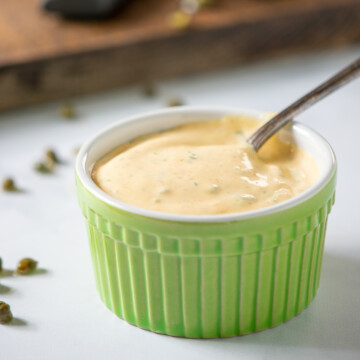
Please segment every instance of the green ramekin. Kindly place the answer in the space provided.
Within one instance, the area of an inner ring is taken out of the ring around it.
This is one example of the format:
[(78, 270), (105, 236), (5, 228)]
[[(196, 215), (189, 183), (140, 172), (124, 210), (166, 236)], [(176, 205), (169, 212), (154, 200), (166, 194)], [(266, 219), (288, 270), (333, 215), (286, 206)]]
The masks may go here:
[(93, 164), (114, 147), (139, 135), (169, 128), (185, 123), (218, 119), (227, 114), (244, 114), (260, 118), (262, 113), (258, 111), (238, 109), (178, 107), (154, 112), (126, 119), (107, 128), (83, 146), (77, 158), (76, 175), (79, 202), (86, 221), (97, 288), (105, 305), (118, 316), (129, 323), (154, 332), (180, 337), (201, 338), (227, 337), (246, 334), (270, 328), (290, 319), (308, 306), (315, 295), (319, 285), (327, 218), (333, 204), (336, 178), (336, 161), (331, 147), (320, 135), (303, 125), (294, 122), (293, 129), (295, 142), (315, 157), (321, 173), (319, 180), (302, 194), (274, 206), (243, 213), (202, 216), (169, 214), (143, 209), (123, 203), (109, 196), (96, 186), (90, 175)]

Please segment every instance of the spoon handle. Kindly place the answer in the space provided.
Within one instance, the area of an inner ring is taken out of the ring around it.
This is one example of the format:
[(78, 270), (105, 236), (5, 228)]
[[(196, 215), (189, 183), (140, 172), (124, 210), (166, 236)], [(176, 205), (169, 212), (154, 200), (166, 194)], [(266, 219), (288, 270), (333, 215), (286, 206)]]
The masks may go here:
[(360, 58), (317, 87), (283, 110), (262, 126), (248, 139), (248, 143), (252, 145), (257, 152), (265, 142), (273, 135), (285, 125), (292, 120), (292, 118), (305, 110), (329, 94), (346, 84), (360, 75)]

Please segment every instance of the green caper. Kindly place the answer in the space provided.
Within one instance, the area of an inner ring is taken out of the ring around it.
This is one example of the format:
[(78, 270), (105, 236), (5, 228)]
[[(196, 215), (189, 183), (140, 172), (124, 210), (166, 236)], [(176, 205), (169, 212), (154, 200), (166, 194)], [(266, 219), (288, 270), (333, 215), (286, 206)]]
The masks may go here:
[(34, 260), (30, 258), (24, 258), (19, 261), (16, 272), (21, 275), (26, 275), (30, 273), (35, 270), (37, 266), (37, 262)]
[(44, 174), (53, 172), (55, 164), (55, 163), (52, 159), (48, 158), (47, 157), (44, 161), (35, 163), (34, 166), (34, 170), (40, 173), (42, 173)]
[(2, 262), (2, 259), (0, 256), (0, 273), (2, 270), (2, 264), (3, 266)]
[(167, 106), (169, 107), (173, 107), (180, 106), (184, 105), (184, 103), (181, 98), (177, 98), (173, 97), (175, 98), (169, 98), (167, 101)]
[(156, 96), (157, 92), (156, 88), (152, 82), (146, 82), (143, 86), (142, 91), (144, 95), (144, 96), (148, 97), (152, 97)]
[(7, 178), (3, 180), (2, 187), (3, 191), (9, 192), (13, 191), (17, 191), (17, 188), (13, 179), (11, 178)]
[(63, 118), (68, 119), (73, 119), (77, 117), (75, 109), (73, 105), (69, 103), (65, 103), (67, 104), (63, 104), (60, 110), (60, 114)]
[(6, 324), (12, 321), (13, 317), (12, 313), (11, 312), (10, 307), (7, 303), (0, 301), (0, 324)]
[(50, 149), (47, 149), (45, 153), (46, 159), (48, 159), (54, 163), (60, 163), (60, 161), (57, 155), (54, 150)]

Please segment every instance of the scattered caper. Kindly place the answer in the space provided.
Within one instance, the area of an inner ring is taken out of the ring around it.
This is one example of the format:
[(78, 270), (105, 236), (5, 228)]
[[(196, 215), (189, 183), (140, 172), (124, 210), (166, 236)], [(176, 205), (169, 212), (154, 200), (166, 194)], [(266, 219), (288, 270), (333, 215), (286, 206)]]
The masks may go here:
[(46, 159), (48, 159), (54, 163), (60, 163), (60, 161), (57, 155), (54, 150), (50, 149), (47, 149), (45, 153)]
[(34, 260), (30, 258), (24, 258), (19, 261), (16, 272), (21, 275), (26, 275), (30, 273), (35, 270), (37, 266), (37, 262)]
[(144, 95), (144, 96), (148, 97), (152, 97), (156, 96), (157, 92), (156, 88), (152, 82), (146, 82), (143, 86), (142, 91)]
[(60, 114), (63, 118), (68, 119), (72, 119), (76, 118), (76, 113), (75, 109), (73, 105), (69, 103), (65, 103), (67, 104), (63, 104), (60, 110)]
[(175, 30), (184, 30), (188, 28), (191, 22), (192, 17), (191, 15), (180, 10), (179, 10), (170, 14), (168, 18), (168, 23), (169, 27)]
[(167, 106), (169, 107), (173, 107), (180, 106), (184, 105), (184, 102), (179, 98), (169, 98), (167, 101)]
[(42, 173), (44, 174), (53, 172), (55, 164), (55, 162), (49, 158), (46, 158), (44, 161), (35, 163), (34, 166), (34, 170), (40, 173)]
[(12, 191), (16, 191), (18, 190), (13, 179), (11, 178), (7, 178), (3, 180), (2, 187), (3, 191), (11, 192)]
[(10, 307), (7, 303), (0, 301), (0, 324), (6, 324), (12, 321), (13, 317), (12, 313), (11, 312)]
[(45, 165), (45, 164), (41, 162), (38, 162), (34, 164), (34, 170), (40, 173), (48, 173), (49, 171)]

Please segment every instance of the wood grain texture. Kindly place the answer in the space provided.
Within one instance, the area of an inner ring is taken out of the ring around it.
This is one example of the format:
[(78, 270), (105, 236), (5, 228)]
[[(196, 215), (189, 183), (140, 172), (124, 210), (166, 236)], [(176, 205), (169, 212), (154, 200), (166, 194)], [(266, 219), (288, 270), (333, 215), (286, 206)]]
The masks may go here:
[(360, 0), (220, 0), (218, 7), (202, 11), (196, 14), (190, 28), (182, 32), (174, 31), (167, 26), (166, 19), (168, 14), (177, 9), (178, 0), (135, 0), (125, 10), (110, 20), (90, 22), (74, 22), (42, 11), (37, 0), (1, 0), (0, 5), (0, 109), (7, 109), (54, 99), (89, 93), (153, 79), (159, 79), (235, 65), (245, 61), (292, 52), (345, 44), (360, 41)]

